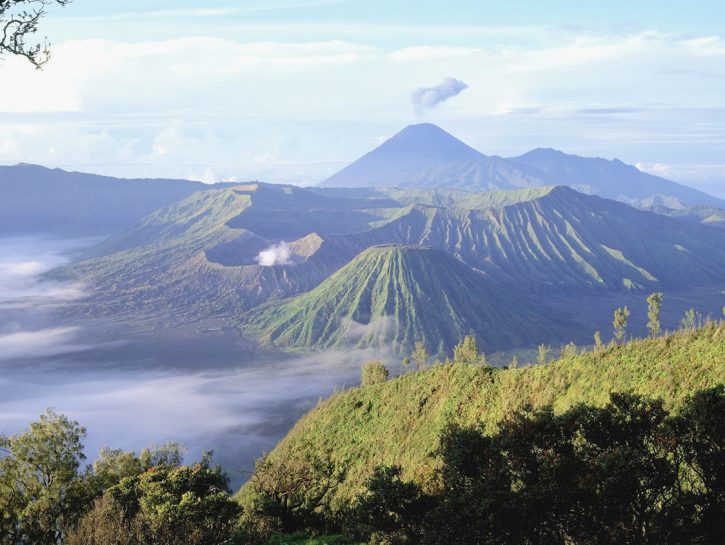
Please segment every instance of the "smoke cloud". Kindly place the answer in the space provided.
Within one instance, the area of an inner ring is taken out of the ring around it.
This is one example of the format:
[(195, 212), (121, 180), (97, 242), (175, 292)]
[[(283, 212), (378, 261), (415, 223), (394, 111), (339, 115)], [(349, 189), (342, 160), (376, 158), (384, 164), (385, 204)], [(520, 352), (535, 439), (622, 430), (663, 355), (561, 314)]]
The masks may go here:
[(433, 87), (421, 87), (413, 91), (411, 95), (411, 101), (417, 114), (421, 113), (427, 109), (432, 109), (442, 102), (459, 94), (468, 87), (468, 84), (455, 78), (447, 77), (439, 84)]
[(291, 264), (291, 251), (289, 245), (283, 241), (280, 243), (272, 246), (260, 252), (255, 259), (260, 266), (265, 266), (269, 267), (277, 265), (284, 265)]

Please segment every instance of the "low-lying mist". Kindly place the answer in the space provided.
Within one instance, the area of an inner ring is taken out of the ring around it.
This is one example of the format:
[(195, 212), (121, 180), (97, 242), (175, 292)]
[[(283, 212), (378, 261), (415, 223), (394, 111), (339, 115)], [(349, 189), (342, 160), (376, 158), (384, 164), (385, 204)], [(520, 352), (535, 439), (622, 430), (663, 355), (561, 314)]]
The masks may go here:
[[(235, 486), (244, 481), (258, 456), (271, 449), (305, 411), (336, 388), (357, 382), (360, 363), (371, 356), (366, 353), (321, 353), (309, 357), (252, 359), (235, 344), (233, 334), (215, 337), (202, 333), (179, 344), (180, 333), (157, 329), (140, 340), (119, 324), (104, 326), (95, 322), (67, 321), (57, 310), (83, 296), (84, 286), (43, 281), (42, 273), (67, 261), (70, 255), (93, 241), (27, 237), (0, 240), (0, 425), (0, 433), (18, 433), (50, 406), (76, 420), (87, 428), (86, 453), (91, 462), (102, 446), (137, 450), (153, 442), (178, 441), (188, 446), (190, 459), (198, 457), (202, 450), (215, 450), (215, 459), (226, 468)], [(227, 344), (213, 352), (205, 349), (221, 340)], [(179, 352), (184, 352), (187, 358), (181, 364), (173, 365)]]

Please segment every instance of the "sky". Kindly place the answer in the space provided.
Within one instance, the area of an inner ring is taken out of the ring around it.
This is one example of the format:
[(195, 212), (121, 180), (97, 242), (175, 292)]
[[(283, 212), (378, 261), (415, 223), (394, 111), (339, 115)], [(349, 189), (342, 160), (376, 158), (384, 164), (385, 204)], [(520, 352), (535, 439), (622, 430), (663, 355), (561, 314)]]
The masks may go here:
[(129, 177), (179, 177), (208, 181), (257, 179), (311, 185), (330, 175), (410, 123), (433, 122), (487, 155), (515, 156), (537, 147), (551, 147), (579, 155), (615, 158), (725, 198), (725, 3), (718, 0), (607, 2), (514, 0), (510, 1), (278, 0), (241, 1), (75, 0), (67, 8), (52, 8), (41, 29), (54, 46), (52, 60), (41, 72), (19, 59), (4, 57), (0, 63), (0, 165), (21, 162)]

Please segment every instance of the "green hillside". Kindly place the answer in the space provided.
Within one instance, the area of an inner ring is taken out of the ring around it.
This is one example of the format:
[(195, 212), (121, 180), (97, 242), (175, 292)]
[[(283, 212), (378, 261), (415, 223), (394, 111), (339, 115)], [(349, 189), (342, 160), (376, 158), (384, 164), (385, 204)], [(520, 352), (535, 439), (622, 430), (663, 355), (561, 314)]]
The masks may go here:
[[(580, 403), (602, 406), (608, 401), (610, 392), (631, 393), (662, 398), (667, 408), (676, 410), (687, 396), (698, 390), (725, 383), (725, 322), (708, 324), (700, 330), (679, 332), (655, 339), (637, 340), (623, 346), (614, 346), (562, 359), (546, 365), (499, 370), (468, 364), (438, 365), (426, 371), (408, 374), (380, 384), (347, 390), (321, 402), (297, 423), (287, 436), (269, 456), (269, 460), (302, 459), (322, 459), (345, 471), (345, 478), (332, 503), (351, 497), (361, 491), (363, 482), (376, 465), (402, 465), (404, 477), (426, 483), (438, 463), (435, 456), (439, 434), (447, 422), (474, 425), (481, 422), (490, 433), (496, 429), (496, 424), (514, 411), (530, 405), (537, 408), (551, 403), (558, 412)], [(246, 498), (251, 491), (243, 487), (241, 497)]]
[(520, 297), (473, 270), (445, 252), (428, 248), (405, 246), (376, 246), (366, 250), (313, 290), (280, 302), (272, 302), (250, 311), (243, 320), (243, 332), (280, 347), (329, 348), (392, 348), (393, 353), (409, 353), (417, 341), (426, 342), (429, 352), (448, 352), (467, 334), (474, 334), (482, 346), (489, 351), (514, 348), (553, 339), (568, 340), (574, 326), (551, 318), (551, 314), (534, 302)]

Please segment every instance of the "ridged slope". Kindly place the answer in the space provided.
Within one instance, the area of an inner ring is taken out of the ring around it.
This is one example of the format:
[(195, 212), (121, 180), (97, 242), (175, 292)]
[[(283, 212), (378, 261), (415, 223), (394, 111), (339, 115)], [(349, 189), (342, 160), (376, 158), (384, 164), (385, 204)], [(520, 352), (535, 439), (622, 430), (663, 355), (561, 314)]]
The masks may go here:
[(374, 230), (347, 237), (360, 247), (385, 243), (425, 245), (447, 251), (469, 265), (486, 273), (495, 279), (513, 284), (522, 289), (544, 292), (561, 291), (642, 289), (688, 287), (722, 282), (725, 278), (725, 241), (721, 231), (637, 210), (624, 204), (578, 193), (568, 187), (558, 186), (547, 190), (531, 199), (496, 208), (467, 209), (415, 206), (408, 213)]
[(561, 338), (571, 330), (555, 320), (537, 305), (503, 289), (445, 252), (428, 248), (401, 246), (377, 246), (366, 250), (310, 292), (279, 302), (273, 302), (253, 310), (244, 317), (244, 331), (267, 342), (283, 347), (326, 348), (340, 347), (392, 347), (394, 352), (409, 352), (417, 341), (424, 341), (432, 353), (440, 348), (447, 352), (467, 334), (474, 334), (486, 350), (507, 349), (543, 339)]

